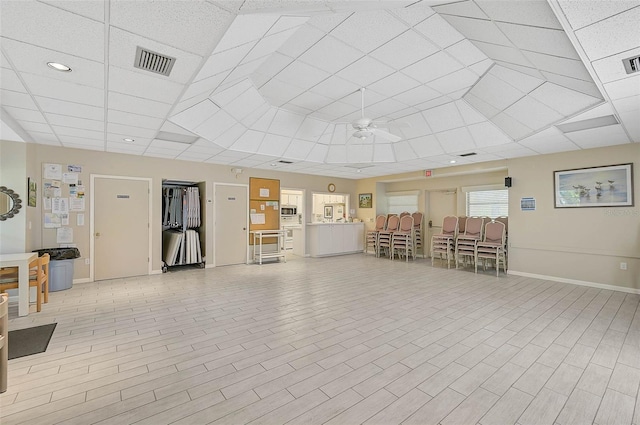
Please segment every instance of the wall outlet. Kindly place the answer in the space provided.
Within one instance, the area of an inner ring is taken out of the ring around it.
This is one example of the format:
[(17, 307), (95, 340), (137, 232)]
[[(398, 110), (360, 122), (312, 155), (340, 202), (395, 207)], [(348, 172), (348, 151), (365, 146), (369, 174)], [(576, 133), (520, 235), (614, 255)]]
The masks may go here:
[(627, 263), (625, 262), (621, 262), (620, 265), (620, 270), (627, 270)]
[(85, 265), (90, 265), (90, 258), (85, 258)]

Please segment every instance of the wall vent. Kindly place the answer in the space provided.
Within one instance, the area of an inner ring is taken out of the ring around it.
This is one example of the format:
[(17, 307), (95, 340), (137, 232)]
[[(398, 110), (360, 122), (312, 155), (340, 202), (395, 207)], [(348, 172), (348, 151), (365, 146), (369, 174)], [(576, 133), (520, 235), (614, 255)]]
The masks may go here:
[(277, 162), (284, 164), (290, 164), (294, 163), (292, 161), (284, 160), (280, 160)]
[(458, 156), (462, 157), (465, 157), (477, 155), (477, 153), (475, 152), (471, 152), (467, 153), (461, 154)]
[(155, 52), (150, 51), (138, 46), (136, 52), (134, 67), (166, 76), (169, 76), (176, 59), (171, 57), (165, 56)]
[(640, 71), (640, 57), (631, 57), (633, 58), (628, 58), (623, 60), (623, 62), (625, 69), (626, 73), (629, 74), (634, 73)]

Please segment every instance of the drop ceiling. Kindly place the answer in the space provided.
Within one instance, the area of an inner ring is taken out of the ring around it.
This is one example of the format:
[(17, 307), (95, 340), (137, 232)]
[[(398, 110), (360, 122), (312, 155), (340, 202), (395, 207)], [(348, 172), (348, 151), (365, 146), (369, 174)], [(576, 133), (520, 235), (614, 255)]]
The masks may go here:
[[(376, 176), (476, 162), (640, 142), (640, 73), (627, 74), (622, 60), (640, 56), (640, 2), (587, 0), (455, 1), (222, 0), (218, 1), (44, 0), (3, 0), (0, 4), (0, 73), (2, 138), (65, 147), (350, 178)], [(137, 47), (176, 59), (169, 77), (133, 67)], [(352, 122), (364, 113), (382, 130), (399, 137), (391, 141), (375, 133), (363, 140), (353, 136)], [(559, 128), (579, 128), (584, 119), (607, 126), (562, 132)], [(71, 66), (72, 72), (57, 72), (46, 65), (51, 61)]]

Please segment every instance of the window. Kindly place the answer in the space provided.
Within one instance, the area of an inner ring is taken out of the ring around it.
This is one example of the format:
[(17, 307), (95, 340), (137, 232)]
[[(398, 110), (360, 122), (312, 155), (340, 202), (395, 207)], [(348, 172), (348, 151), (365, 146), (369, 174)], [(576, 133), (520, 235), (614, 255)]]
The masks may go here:
[(508, 189), (480, 190), (471, 190), (466, 191), (466, 215), (470, 217), (474, 216), (495, 218), (501, 216), (508, 216)]
[(387, 205), (387, 212), (390, 213), (399, 214), (405, 211), (412, 213), (418, 211), (418, 196), (419, 192), (415, 191), (410, 192), (392, 192), (386, 193)]

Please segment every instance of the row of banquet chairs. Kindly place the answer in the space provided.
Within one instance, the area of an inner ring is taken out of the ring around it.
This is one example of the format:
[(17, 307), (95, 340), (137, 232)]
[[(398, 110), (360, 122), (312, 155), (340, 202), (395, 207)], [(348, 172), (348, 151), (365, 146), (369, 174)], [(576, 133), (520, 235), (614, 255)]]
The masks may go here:
[(376, 218), (375, 228), (366, 233), (366, 248), (365, 252), (369, 252), (371, 247), (377, 257), (386, 256), (393, 260), (395, 257), (404, 258), (407, 262), (410, 257), (415, 259), (418, 250), (421, 250), (424, 258), (424, 250), (422, 226), (423, 217), (423, 213), (419, 212), (410, 213), (405, 211), (399, 214), (378, 215)]
[(436, 256), (446, 261), (448, 269), (453, 260), (457, 269), (461, 263), (464, 267), (471, 262), (477, 274), (478, 265), (482, 262), (482, 266), (486, 271), (487, 263), (494, 263), (496, 270), (496, 275), (499, 275), (500, 264), (506, 274), (507, 268), (507, 239), (508, 221), (507, 217), (500, 217), (493, 219), (485, 217), (466, 217), (446, 216), (443, 221), (442, 232), (431, 237), (431, 252), (432, 266)]

